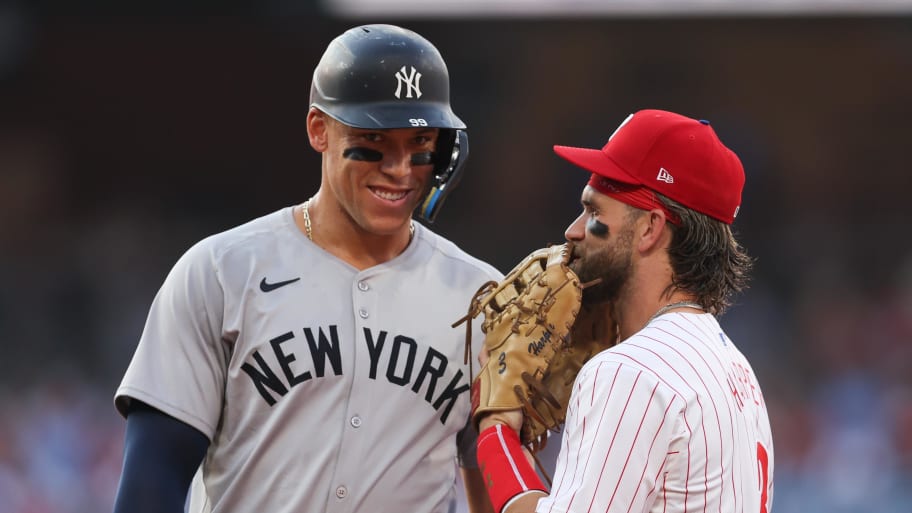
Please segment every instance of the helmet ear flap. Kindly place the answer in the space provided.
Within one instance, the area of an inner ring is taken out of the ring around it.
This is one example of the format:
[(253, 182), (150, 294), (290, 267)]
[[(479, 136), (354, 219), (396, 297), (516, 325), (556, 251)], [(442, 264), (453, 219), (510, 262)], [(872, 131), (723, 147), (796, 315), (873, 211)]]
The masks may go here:
[(469, 153), (468, 136), (466, 131), (461, 129), (441, 129), (438, 138), (437, 148), (435, 152), (433, 178), (430, 189), (418, 212), (419, 218), (433, 224), (447, 196), (455, 189), (462, 177), (462, 172)]

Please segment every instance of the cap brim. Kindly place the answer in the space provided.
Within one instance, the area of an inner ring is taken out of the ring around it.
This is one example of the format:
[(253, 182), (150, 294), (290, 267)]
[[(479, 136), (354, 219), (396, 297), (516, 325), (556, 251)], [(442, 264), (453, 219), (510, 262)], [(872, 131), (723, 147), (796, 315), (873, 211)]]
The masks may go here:
[(601, 150), (566, 146), (555, 145), (553, 149), (556, 154), (566, 160), (575, 165), (600, 176), (626, 184), (637, 185), (642, 184), (625, 171), (619, 166)]
[[(364, 129), (387, 129), (423, 127), (447, 129), (466, 129), (465, 123), (453, 113), (449, 106), (441, 103), (391, 102), (375, 102), (331, 105), (326, 105), (322, 102), (313, 102), (312, 105), (344, 124), (352, 127)], [(421, 124), (417, 124), (419, 119)]]

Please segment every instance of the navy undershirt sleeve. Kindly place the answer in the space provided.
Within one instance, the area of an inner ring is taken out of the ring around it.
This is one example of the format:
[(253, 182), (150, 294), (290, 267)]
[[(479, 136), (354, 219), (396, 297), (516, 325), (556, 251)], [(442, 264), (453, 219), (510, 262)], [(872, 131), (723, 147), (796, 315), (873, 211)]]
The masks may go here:
[(114, 506), (114, 513), (183, 513), (188, 491), (193, 477), (205, 454), (209, 444), (208, 438), (196, 429), (142, 402), (133, 400), (127, 413), (123, 466)]

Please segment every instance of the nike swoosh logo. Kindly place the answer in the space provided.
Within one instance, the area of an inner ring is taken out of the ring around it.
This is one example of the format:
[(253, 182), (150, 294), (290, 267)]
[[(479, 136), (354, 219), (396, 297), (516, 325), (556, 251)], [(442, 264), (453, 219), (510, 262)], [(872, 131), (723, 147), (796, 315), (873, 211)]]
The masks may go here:
[(271, 283), (267, 283), (265, 276), (260, 283), (260, 288), (262, 292), (269, 292), (298, 281), (300, 280), (300, 277), (288, 280)]

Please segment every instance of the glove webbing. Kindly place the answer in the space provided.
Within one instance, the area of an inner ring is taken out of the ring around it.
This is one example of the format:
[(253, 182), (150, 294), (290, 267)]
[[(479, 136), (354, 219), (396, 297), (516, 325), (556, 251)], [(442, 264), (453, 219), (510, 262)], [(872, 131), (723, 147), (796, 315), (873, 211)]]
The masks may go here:
[(471, 301), (467, 314), (452, 324), (451, 327), (455, 328), (461, 323), (466, 322), (466, 343), (464, 355), (464, 364), (469, 364), (469, 382), (473, 382), (473, 371), (471, 343), (472, 333), (472, 319), (477, 316), (483, 307), (481, 297), (485, 295), (492, 289), (498, 287), (498, 282), (494, 281), (488, 281), (481, 286), (474, 295)]

